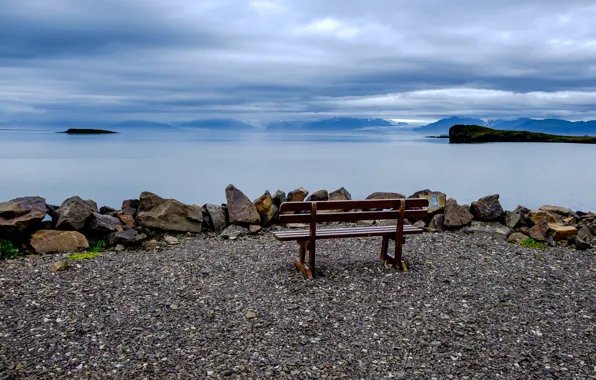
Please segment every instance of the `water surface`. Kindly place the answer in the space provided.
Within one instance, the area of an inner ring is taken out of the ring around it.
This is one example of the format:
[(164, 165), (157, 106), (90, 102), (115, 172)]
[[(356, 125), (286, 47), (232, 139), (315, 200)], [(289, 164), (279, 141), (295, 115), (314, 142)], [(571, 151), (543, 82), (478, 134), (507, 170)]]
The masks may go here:
[(27, 195), (39, 195), (56, 205), (73, 195), (95, 200), (98, 204), (119, 207), (123, 199), (138, 197), (142, 191), (146, 190), (190, 204), (225, 203), (225, 187), (232, 182), (253, 200), (267, 190), (273, 192), (278, 189), (288, 191), (302, 186), (311, 191), (326, 189), (331, 191), (343, 186), (358, 200), (375, 191), (394, 191), (409, 195), (418, 190), (428, 188), (445, 192), (462, 203), (468, 203), (488, 194), (499, 193), (504, 207), (511, 209), (520, 204), (530, 207), (538, 207), (544, 204), (562, 205), (577, 210), (596, 210), (596, 176), (591, 168), (596, 159), (596, 147), (592, 145), (571, 144), (503, 143), (468, 145), (452, 145), (445, 139), (426, 139), (419, 136), (376, 134), (333, 135), (323, 134), (304, 136), (296, 134), (236, 133), (217, 133), (193, 130), (161, 131), (125, 131), (116, 135), (74, 135), (58, 134), (51, 130), (0, 130), (0, 201)]

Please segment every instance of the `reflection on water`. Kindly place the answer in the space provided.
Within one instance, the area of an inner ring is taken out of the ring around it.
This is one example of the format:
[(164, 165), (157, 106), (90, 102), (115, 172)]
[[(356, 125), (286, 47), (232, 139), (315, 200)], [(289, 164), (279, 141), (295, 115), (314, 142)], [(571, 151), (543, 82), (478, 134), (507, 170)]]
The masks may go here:
[(123, 131), (116, 135), (67, 135), (48, 130), (0, 130), (0, 170), (2, 174), (0, 201), (24, 195), (41, 195), (57, 205), (69, 196), (76, 195), (96, 200), (100, 205), (120, 206), (122, 199), (137, 197), (143, 189), (194, 204), (225, 202), (224, 188), (232, 182), (254, 200), (266, 190), (291, 190), (302, 186), (312, 191), (325, 188), (331, 191), (343, 186), (349, 190), (354, 198), (363, 198), (375, 191), (393, 191), (409, 194), (424, 188), (443, 191), (465, 204), (485, 195), (499, 193), (504, 206), (511, 209), (520, 204), (530, 207), (538, 207), (544, 204), (556, 204), (582, 210), (596, 210), (596, 178), (583, 163), (592, 163), (596, 157), (594, 145), (515, 143), (469, 145), (449, 145), (447, 139), (430, 139), (423, 136), (380, 133), (320, 134), (312, 135), (269, 133), (215, 133), (207, 131), (187, 130), (166, 131), (152, 130)]

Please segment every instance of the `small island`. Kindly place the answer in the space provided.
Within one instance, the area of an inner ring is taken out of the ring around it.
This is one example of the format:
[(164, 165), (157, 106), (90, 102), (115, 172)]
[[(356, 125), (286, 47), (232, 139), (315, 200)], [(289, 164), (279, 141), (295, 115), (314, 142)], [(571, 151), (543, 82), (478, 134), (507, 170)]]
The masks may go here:
[(71, 128), (67, 130), (62, 132), (58, 132), (56, 133), (77, 134), (115, 134), (119, 132), (97, 129), (81, 129)]
[(540, 142), (596, 144), (596, 137), (582, 136), (569, 136), (557, 135), (524, 131), (502, 130), (497, 130), (485, 127), (474, 125), (455, 125), (449, 129), (449, 143), (474, 143), (497, 142)]

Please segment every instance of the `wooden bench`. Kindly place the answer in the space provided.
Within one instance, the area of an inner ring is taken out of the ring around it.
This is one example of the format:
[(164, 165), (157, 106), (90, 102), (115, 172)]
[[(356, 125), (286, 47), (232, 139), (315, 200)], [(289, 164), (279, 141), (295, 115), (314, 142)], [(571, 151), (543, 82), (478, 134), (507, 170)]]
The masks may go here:
[[(405, 263), (402, 259), (402, 246), (405, 241), (404, 235), (422, 233), (424, 229), (410, 225), (404, 225), (404, 218), (412, 220), (423, 219), (427, 214), (428, 199), (400, 199), (345, 201), (293, 202), (283, 202), (280, 207), (280, 224), (285, 225), (292, 223), (306, 223), (311, 225), (309, 230), (295, 230), (274, 232), (274, 236), (280, 241), (296, 241), (299, 245), (299, 254), (295, 264), (308, 280), (313, 278), (315, 266), (315, 245), (317, 239), (331, 239), (381, 236), (382, 240), (380, 256), (381, 260), (391, 263), (396, 269), (407, 270)], [(343, 227), (324, 229), (317, 229), (317, 223), (328, 222), (354, 222), (368, 220), (386, 220), (393, 219), (397, 220), (396, 225), (380, 226)], [(393, 257), (388, 254), (388, 246), (389, 240), (395, 240), (395, 253)], [(308, 251), (308, 263), (305, 262), (306, 251)]]

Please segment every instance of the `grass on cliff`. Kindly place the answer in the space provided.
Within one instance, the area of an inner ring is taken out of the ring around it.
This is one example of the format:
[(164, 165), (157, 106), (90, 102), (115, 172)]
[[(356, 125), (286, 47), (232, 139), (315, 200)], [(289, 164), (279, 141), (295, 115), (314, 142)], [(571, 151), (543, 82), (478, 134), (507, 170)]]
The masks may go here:
[(474, 125), (457, 125), (450, 128), (449, 134), (450, 138), (450, 142), (461, 143), (503, 142), (541, 142), (564, 143), (575, 143), (596, 144), (596, 137), (584, 136), (568, 136), (534, 132), (510, 130), (500, 130)]
[(7, 240), (4, 239), (0, 240), (0, 259), (12, 259), (16, 258), (19, 254), (19, 250), (15, 247), (13, 246), (12, 242), (11, 242)]

